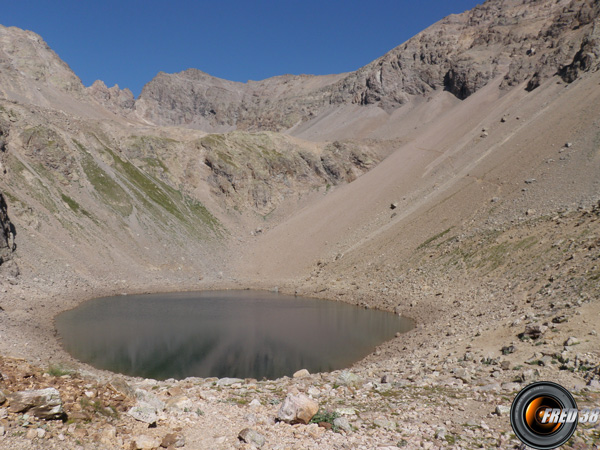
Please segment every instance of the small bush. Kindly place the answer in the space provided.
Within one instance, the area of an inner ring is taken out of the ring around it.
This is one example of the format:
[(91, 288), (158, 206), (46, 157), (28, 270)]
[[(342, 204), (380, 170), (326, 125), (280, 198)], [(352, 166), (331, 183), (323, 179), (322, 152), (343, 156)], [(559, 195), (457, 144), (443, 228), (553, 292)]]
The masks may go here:
[(311, 419), (310, 423), (317, 423), (315, 424), (324, 423), (328, 423), (332, 425), (332, 431), (337, 432), (337, 428), (334, 424), (334, 420), (341, 416), (336, 412), (325, 410), (320, 409), (315, 416)]
[(59, 377), (66, 375), (71, 375), (75, 372), (73, 370), (66, 368), (60, 364), (52, 364), (47, 368), (47, 373), (52, 376)]

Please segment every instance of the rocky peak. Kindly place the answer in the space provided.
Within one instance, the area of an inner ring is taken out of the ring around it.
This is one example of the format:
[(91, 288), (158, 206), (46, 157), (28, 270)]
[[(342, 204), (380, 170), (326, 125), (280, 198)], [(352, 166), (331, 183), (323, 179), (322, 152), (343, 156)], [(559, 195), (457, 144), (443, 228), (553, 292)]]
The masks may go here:
[(15, 27), (5, 27), (0, 25), (0, 88), (7, 98), (9, 93), (20, 94), (24, 89), (23, 83), (29, 81), (37, 84), (49, 86), (59, 90), (73, 93), (82, 91), (83, 86), (80, 80), (65, 62), (61, 60), (40, 36), (30, 31), (26, 31)]
[(100, 80), (96, 80), (90, 87), (86, 88), (87, 93), (93, 98), (109, 109), (114, 110), (133, 110), (135, 103), (135, 99), (132, 92), (127, 88), (121, 90), (117, 84), (110, 88), (108, 88), (104, 82)]

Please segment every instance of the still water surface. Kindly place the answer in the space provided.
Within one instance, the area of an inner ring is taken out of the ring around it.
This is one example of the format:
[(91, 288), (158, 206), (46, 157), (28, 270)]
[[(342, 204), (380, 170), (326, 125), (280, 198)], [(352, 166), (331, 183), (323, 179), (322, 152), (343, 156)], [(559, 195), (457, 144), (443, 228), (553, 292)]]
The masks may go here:
[(263, 291), (243, 290), (120, 296), (94, 299), (56, 317), (56, 326), (64, 347), (72, 356), (97, 368), (130, 375), (157, 379), (199, 377), (279, 378), (306, 367), (311, 373), (345, 368), (373, 351), (377, 345), (394, 337), (395, 333), (409, 331), (414, 325), (411, 320), (380, 311), (368, 310), (343, 303), (290, 296)]

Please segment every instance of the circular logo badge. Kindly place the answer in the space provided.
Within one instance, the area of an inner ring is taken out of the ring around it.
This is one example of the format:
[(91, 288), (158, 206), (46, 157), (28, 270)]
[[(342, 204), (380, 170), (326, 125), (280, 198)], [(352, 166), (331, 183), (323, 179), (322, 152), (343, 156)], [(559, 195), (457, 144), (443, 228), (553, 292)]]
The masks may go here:
[(564, 444), (572, 435), (577, 427), (578, 421), (577, 405), (570, 392), (558, 384), (551, 382), (537, 382), (526, 387), (516, 396), (512, 404), (510, 414), (511, 425), (516, 435), (524, 444), (535, 449), (544, 450), (554, 449)]

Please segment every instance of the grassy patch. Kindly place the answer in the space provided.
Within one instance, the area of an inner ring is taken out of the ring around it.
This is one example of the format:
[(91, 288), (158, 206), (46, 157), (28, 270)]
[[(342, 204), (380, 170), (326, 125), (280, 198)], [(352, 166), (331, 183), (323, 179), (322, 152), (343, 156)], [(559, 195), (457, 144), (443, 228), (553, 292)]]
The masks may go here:
[(528, 237), (523, 239), (518, 242), (514, 245), (514, 248), (518, 250), (524, 250), (528, 249), (532, 247), (538, 242), (538, 238), (535, 236), (530, 236)]
[(78, 202), (77, 202), (63, 193), (61, 193), (61, 197), (64, 202), (69, 206), (69, 208), (75, 212), (79, 212), (81, 208)]
[(501, 266), (504, 262), (508, 251), (509, 245), (505, 243), (501, 243), (490, 247), (486, 254), (480, 262), (479, 267), (489, 266), (488, 267), (491, 272)]
[(112, 157), (115, 163), (115, 167), (123, 176), (125, 181), (131, 184), (140, 200), (152, 209), (150, 201), (177, 219), (189, 228), (198, 230), (196, 220), (206, 225), (216, 234), (220, 234), (221, 228), (220, 224), (216, 218), (199, 202), (183, 194), (162, 181), (140, 170), (130, 162), (121, 158), (109, 149), (105, 149)]
[(454, 445), (456, 443), (457, 437), (451, 434), (446, 434), (445, 437), (446, 442), (450, 445)]
[(70, 209), (76, 213), (79, 213), (89, 218), (95, 222), (97, 223), (97, 222), (94, 216), (89, 212), (85, 209), (80, 206), (78, 202), (77, 202), (73, 199), (69, 197), (65, 194), (61, 192), (61, 197), (64, 202), (68, 205)]
[(85, 396), (80, 399), (80, 405), (83, 410), (93, 411), (95, 413), (106, 417), (111, 418), (117, 419), (119, 416), (118, 411), (112, 406), (105, 406), (101, 400), (92, 400)]
[[(5, 198), (9, 200), (10, 203), (17, 203), (24, 204), (18, 198), (9, 192), (7, 191), (3, 191), (2, 193), (5, 197)], [(10, 204), (9, 205), (10, 207)]]
[(75, 372), (71, 369), (65, 368), (63, 365), (59, 364), (51, 364), (48, 368), (46, 372), (47, 373), (52, 376), (56, 377), (60, 377), (66, 375), (71, 375)]
[(90, 155), (85, 155), (82, 161), (82, 167), (88, 179), (103, 201), (114, 209), (124, 217), (128, 216), (132, 213), (133, 207), (126, 191), (106, 172), (98, 165)]
[(451, 227), (433, 236), (425, 241), (417, 247), (417, 251), (427, 246), (431, 243), (444, 236), (448, 233), (450, 232), (453, 227)]
[[(109, 165), (115, 170), (115, 174), (111, 176), (99, 166), (82, 144), (74, 140), (75, 145), (83, 152), (82, 166), (86, 175), (103, 200), (125, 217), (132, 213), (134, 198), (141, 203), (145, 212), (166, 226), (170, 225), (170, 218), (174, 218), (186, 227), (190, 231), (205, 237), (207, 227), (219, 236), (222, 232), (222, 227), (218, 220), (209, 212), (205, 206), (164, 182), (139, 168), (104, 145), (100, 151)], [(150, 167), (168, 171), (167, 167), (158, 159), (153, 157), (147, 157), (143, 159)], [(151, 148), (154, 141), (152, 137), (141, 137), (135, 139), (132, 146), (145, 146)]]
[(142, 160), (149, 166), (156, 169), (160, 169), (163, 173), (168, 173), (169, 171), (167, 167), (165, 165), (160, 159), (151, 157), (147, 157)]

